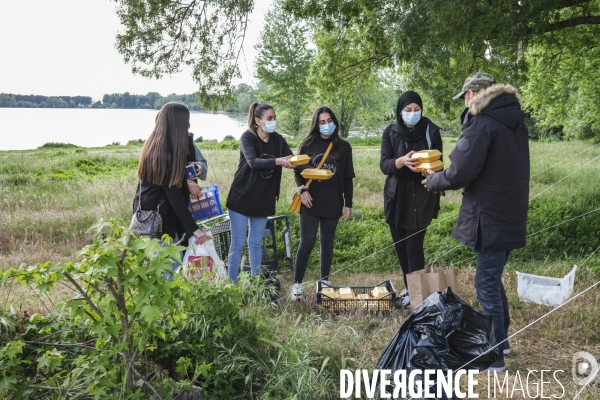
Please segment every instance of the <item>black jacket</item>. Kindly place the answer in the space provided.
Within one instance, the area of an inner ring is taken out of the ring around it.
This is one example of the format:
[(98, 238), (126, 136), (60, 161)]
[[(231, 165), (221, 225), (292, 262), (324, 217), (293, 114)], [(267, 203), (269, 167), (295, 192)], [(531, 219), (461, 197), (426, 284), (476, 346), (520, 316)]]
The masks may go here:
[[(432, 215), (428, 215), (423, 219), (430, 220), (437, 217), (439, 210), (439, 196), (427, 191), (420, 185), (420, 181), (423, 179), (421, 174), (411, 171), (407, 166), (400, 169), (396, 169), (395, 164), (395, 160), (406, 153), (401, 149), (404, 147), (403, 138), (392, 130), (393, 124), (385, 128), (382, 137), (380, 163), (380, 169), (386, 176), (384, 188), (384, 210), (386, 223), (399, 227), (403, 223), (400, 219), (402, 212), (404, 190), (407, 182), (412, 181), (418, 184), (417, 190), (422, 190), (428, 194), (435, 197), (435, 207), (426, 211)], [(433, 122), (429, 121), (429, 128), (431, 144), (431, 149), (436, 149), (443, 153), (443, 146), (439, 128)], [(418, 150), (424, 150), (428, 148), (428, 142), (424, 139)]]
[(462, 205), (451, 236), (472, 249), (491, 250), (508, 250), (524, 247), (526, 243), (526, 226), (528, 207), (530, 164), (528, 140), (528, 131), (524, 123), (524, 114), (521, 110), (517, 89), (509, 85), (496, 84), (482, 91), (473, 99), (469, 108), (463, 114), (463, 130), (456, 146), (450, 154), (451, 166), (444, 171), (432, 175), (427, 178), (427, 188), (433, 191), (464, 188)]
[(247, 130), (242, 135), (240, 139), (240, 158), (238, 168), (236, 172), (230, 190), (234, 190), (244, 197), (249, 197), (258, 175), (258, 170), (266, 170), (274, 169), (274, 177), (277, 187), (277, 199), (279, 196), (282, 167), (276, 165), (276, 158), (288, 156), (293, 154), (284, 138), (276, 132), (270, 133), (270, 140), (274, 140), (276, 145), (276, 151), (275, 158), (264, 159), (260, 158), (261, 150), (260, 139), (257, 134)]
[(143, 181), (137, 186), (136, 193), (133, 204), (133, 211), (137, 210), (138, 200), (140, 197), (140, 186), (141, 188), (141, 206), (142, 210), (155, 210), (160, 203), (159, 213), (162, 217), (163, 227), (163, 232), (174, 238), (177, 233), (180, 238), (184, 232), (187, 239), (191, 238), (196, 230), (199, 229), (188, 207), (190, 196), (186, 178), (184, 177), (181, 188), (176, 187), (160, 186), (149, 182)]

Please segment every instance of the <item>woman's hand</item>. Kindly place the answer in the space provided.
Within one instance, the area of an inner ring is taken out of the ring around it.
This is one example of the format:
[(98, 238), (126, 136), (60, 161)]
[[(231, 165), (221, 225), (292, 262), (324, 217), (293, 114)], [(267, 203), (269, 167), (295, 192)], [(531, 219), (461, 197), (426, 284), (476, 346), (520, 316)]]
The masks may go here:
[(193, 198), (199, 199), (202, 195), (202, 187), (200, 186), (195, 182), (191, 180), (187, 180), (190, 194)]
[(395, 165), (396, 169), (399, 169), (405, 166), (406, 166), (410, 169), (415, 172), (419, 171), (413, 167), (421, 163), (419, 159), (412, 159), (411, 156), (416, 152), (414, 151), (410, 151), (410, 152), (403, 156), (396, 159), (395, 161)]
[(352, 208), (348, 207), (344, 207), (343, 211), (344, 221), (348, 221), (351, 218), (352, 214)]
[(199, 177), (203, 172), (203, 169), (200, 163), (197, 162), (193, 162), (193, 163), (195, 166), (197, 172), (195, 176), (195, 178)]
[(276, 159), (276, 165), (286, 167), (284, 168), (293, 169), (296, 167), (291, 163), (290, 164), (289, 159), (293, 156), (287, 156), (285, 157), (281, 157)]
[(206, 234), (206, 233), (199, 229), (194, 232), (195, 239), (196, 237), (195, 244), (200, 245), (204, 244), (209, 238)]
[(308, 208), (311, 208), (312, 206), (312, 198), (308, 191), (304, 191), (300, 196), (301, 196), (301, 201), (304, 206)]

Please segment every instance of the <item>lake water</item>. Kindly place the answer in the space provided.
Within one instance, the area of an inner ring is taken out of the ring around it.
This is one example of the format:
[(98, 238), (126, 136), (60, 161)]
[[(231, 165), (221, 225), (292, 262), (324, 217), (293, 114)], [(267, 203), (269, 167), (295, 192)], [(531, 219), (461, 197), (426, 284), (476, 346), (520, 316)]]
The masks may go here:
[[(102, 147), (117, 141), (125, 145), (129, 140), (146, 139), (153, 130), (157, 110), (99, 109), (84, 109), (0, 108), (0, 150), (17, 150), (34, 149), (48, 142), (58, 142), (69, 143), (84, 147)], [(190, 131), (194, 133), (195, 138), (201, 136), (206, 140), (215, 139), (220, 141), (227, 135), (231, 135), (238, 139), (246, 128), (247, 115), (237, 114), (219, 114), (191, 112)]]

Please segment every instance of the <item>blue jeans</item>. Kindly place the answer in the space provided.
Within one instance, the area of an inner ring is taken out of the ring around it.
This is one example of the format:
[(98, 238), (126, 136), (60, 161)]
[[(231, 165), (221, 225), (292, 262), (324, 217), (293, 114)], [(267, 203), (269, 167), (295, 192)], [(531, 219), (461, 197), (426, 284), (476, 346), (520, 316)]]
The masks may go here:
[(246, 216), (229, 210), (229, 214), (231, 226), (231, 243), (228, 256), (228, 272), (230, 281), (236, 283), (238, 277), (243, 249), (245, 244), (248, 230), (248, 224), (250, 227), (248, 237), (249, 258), (251, 270), (251, 276), (256, 276), (260, 274), (261, 256), (261, 247), (263, 235), (267, 224), (267, 217), (258, 217)]
[[(477, 250), (477, 264), (475, 280), (476, 291), (478, 300), (483, 307), (485, 312), (493, 316), (495, 340), (498, 343), (506, 339), (510, 322), (508, 303), (507, 298), (503, 284), (501, 280), (505, 264), (508, 260), (511, 250), (495, 251), (487, 251)], [(508, 347), (506, 342), (498, 346), (499, 354), (498, 361), (503, 361), (504, 357), (503, 350)]]

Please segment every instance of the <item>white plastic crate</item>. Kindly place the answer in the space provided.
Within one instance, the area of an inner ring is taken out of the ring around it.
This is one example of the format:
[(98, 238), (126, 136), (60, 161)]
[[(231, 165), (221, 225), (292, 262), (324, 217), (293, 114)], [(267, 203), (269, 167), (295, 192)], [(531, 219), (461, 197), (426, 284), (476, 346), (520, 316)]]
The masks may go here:
[(574, 288), (574, 283), (577, 266), (575, 265), (569, 274), (562, 278), (557, 278), (547, 277), (524, 273), (517, 272), (518, 278), (518, 284), (517, 291), (520, 300), (526, 302), (532, 302), (543, 305), (557, 307), (566, 301), (572, 293)]

